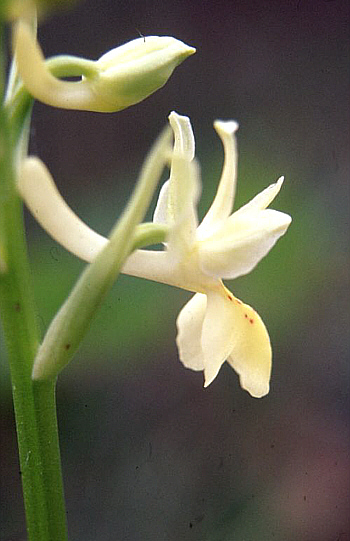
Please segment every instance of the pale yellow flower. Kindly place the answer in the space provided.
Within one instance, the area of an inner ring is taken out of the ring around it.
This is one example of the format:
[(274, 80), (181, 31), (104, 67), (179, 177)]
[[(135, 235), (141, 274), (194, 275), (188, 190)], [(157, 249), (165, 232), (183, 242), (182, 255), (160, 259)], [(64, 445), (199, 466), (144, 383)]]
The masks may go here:
[(196, 292), (194, 296), (183, 308), (177, 320), (178, 335), (177, 342), (180, 358), (185, 366), (194, 370), (204, 370), (205, 387), (212, 382), (226, 359), (239, 375), (241, 386), (256, 398), (268, 393), (271, 368), (271, 348), (268, 333), (260, 317), (252, 308), (233, 296), (223, 284), (222, 279), (232, 279), (250, 272), (285, 232), (291, 221), (290, 215), (266, 208), (276, 196), (283, 182), (282, 178), (267, 188), (239, 210), (231, 215), (236, 183), (236, 169), (237, 155), (234, 134), (238, 126), (235, 122), (215, 121), (215, 127), (223, 143), (225, 151), (225, 162), (217, 193), (213, 203), (202, 222), (198, 225), (196, 206), (199, 193), (199, 184), (197, 167), (194, 161), (194, 139), (189, 119), (172, 113), (169, 118), (175, 134), (175, 144), (169, 181), (163, 186), (153, 220), (168, 223), (171, 230), (165, 252), (138, 251), (131, 255), (124, 268), (124, 272), (145, 277)]
[[(224, 145), (225, 161), (216, 196), (203, 221), (199, 225), (196, 210), (200, 189), (198, 168), (194, 159), (195, 145), (189, 118), (172, 113), (169, 118), (175, 138), (171, 162), (170, 178), (162, 188), (154, 215), (154, 222), (167, 224), (170, 231), (164, 251), (138, 250), (129, 257), (121, 272), (179, 287), (196, 293), (179, 314), (177, 321), (177, 343), (180, 359), (187, 368), (204, 371), (205, 387), (213, 381), (226, 360), (239, 375), (241, 386), (256, 398), (268, 394), (271, 369), (271, 349), (269, 337), (264, 324), (255, 310), (238, 299), (224, 286), (222, 279), (232, 279), (250, 272), (286, 231), (291, 221), (290, 215), (267, 208), (282, 187), (282, 178), (264, 190), (236, 212), (231, 213), (235, 193), (237, 156), (235, 135), (238, 125), (232, 121), (215, 121), (215, 127)], [(19, 180), (19, 189), (28, 206), (46, 230), (69, 250), (90, 262), (108, 241), (90, 229), (69, 209), (58, 193), (47, 169), (37, 158), (30, 158), (23, 163)]]

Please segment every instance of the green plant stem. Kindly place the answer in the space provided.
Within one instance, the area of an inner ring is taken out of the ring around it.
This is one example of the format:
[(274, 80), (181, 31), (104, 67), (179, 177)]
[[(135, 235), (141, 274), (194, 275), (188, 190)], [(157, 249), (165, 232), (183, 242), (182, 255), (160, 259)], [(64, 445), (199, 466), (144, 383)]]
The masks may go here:
[(47, 503), (49, 539), (51, 541), (62, 541), (67, 539), (66, 516), (63, 486), (62, 479), (60, 454), (56, 410), (56, 399), (55, 395), (56, 385), (56, 380), (41, 382), (33, 382), (33, 392), (37, 424), (41, 454), (44, 486), (44, 496)]
[(66, 518), (64, 508), (54, 396), (54, 382), (50, 381), (43, 384), (34, 383), (31, 379), (32, 366), (39, 342), (37, 319), (31, 283), (22, 212), (22, 203), (15, 189), (14, 156), (11, 128), (4, 110), (0, 108), (0, 256), (2, 260), (0, 275), (0, 312), (9, 358), (23, 491), (28, 535), (28, 541), (67, 541)]

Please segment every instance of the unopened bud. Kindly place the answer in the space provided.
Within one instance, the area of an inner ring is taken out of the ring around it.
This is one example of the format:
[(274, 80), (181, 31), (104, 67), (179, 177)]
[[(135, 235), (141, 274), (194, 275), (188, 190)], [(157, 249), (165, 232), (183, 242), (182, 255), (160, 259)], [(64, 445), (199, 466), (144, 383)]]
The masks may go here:
[(101, 107), (106, 107), (106, 111), (111, 110), (122, 109), (141, 101), (163, 86), (167, 81), (176, 67), (189, 56), (195, 53), (195, 49), (172, 37), (149, 36), (136, 39), (112, 50), (105, 54), (97, 61), (98, 73), (97, 78), (90, 81), (95, 94), (101, 101)]
[[(37, 99), (49, 105), (62, 108), (94, 111), (99, 112), (114, 112), (140, 102), (165, 84), (175, 68), (186, 58), (194, 53), (195, 49), (174, 38), (153, 36), (139, 38), (110, 51), (95, 62), (73, 57), (56, 57), (46, 62), (34, 35), (27, 24), (21, 21), (15, 26), (14, 39), (14, 47), (19, 73), (27, 90)], [(61, 76), (81, 75), (81, 81), (63, 81), (53, 75), (49, 70), (52, 69)]]

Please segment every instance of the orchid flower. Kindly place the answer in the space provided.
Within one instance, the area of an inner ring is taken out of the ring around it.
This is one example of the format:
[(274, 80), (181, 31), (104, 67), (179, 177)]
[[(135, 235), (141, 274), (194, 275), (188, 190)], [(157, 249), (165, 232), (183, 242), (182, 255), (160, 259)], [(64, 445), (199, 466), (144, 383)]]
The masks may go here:
[(197, 166), (193, 160), (195, 148), (193, 135), (189, 119), (172, 113), (169, 118), (175, 137), (170, 179), (162, 188), (154, 216), (155, 223), (165, 222), (171, 227), (165, 253), (138, 251), (131, 255), (124, 268), (124, 272), (164, 282), (196, 293), (181, 311), (177, 320), (178, 335), (177, 342), (180, 359), (185, 366), (194, 370), (204, 370), (205, 388), (214, 380), (226, 359), (239, 375), (241, 386), (255, 397), (261, 397), (268, 393), (271, 368), (271, 348), (268, 333), (260, 317), (252, 308), (233, 296), (223, 283), (222, 279), (232, 279), (250, 272), (285, 232), (291, 221), (290, 215), (266, 208), (280, 191), (283, 177), (270, 186), (239, 210), (231, 214), (235, 192), (237, 155), (234, 134), (238, 127), (236, 122), (216, 121), (214, 125), (223, 143), (225, 154), (225, 163), (216, 196), (203, 221), (198, 225), (196, 206), (199, 195), (199, 182)]
[[(235, 135), (238, 125), (233, 121), (216, 121), (214, 126), (223, 144), (225, 157), (223, 169), (216, 196), (204, 219), (199, 225), (196, 208), (200, 192), (198, 165), (194, 159), (195, 148), (194, 137), (189, 119), (172, 112), (169, 118), (175, 140), (171, 159), (170, 178), (161, 189), (153, 220), (155, 224), (165, 224), (170, 228), (164, 251), (138, 250), (129, 256), (122, 270), (126, 274), (166, 283), (195, 293), (177, 317), (177, 343), (180, 359), (185, 367), (198, 371), (204, 370), (205, 388), (215, 379), (223, 363), (227, 361), (239, 375), (241, 386), (254, 397), (262, 397), (269, 392), (272, 352), (268, 333), (263, 322), (254, 309), (235, 297), (223, 283), (222, 279), (232, 279), (250, 272), (286, 231), (291, 221), (287, 214), (266, 208), (279, 192), (283, 181), (282, 177), (237, 211), (232, 213), (236, 182), (237, 153)], [(47, 169), (37, 158), (28, 158), (22, 165), (19, 177), (18, 188), (28, 206), (44, 228), (66, 248), (87, 261), (92, 261), (108, 241), (85, 225), (69, 208), (59, 194)]]
[[(141, 101), (163, 86), (167, 81), (176, 67), (189, 56), (195, 53), (195, 49), (172, 37), (164, 36), (150, 36), (138, 38), (111, 50), (95, 61), (72, 56), (57, 56), (46, 61), (32, 29), (25, 20), (20, 20), (14, 25), (13, 46), (19, 74), (25, 86), (34, 98), (54, 107), (101, 112), (116, 112)], [(79, 81), (65, 81), (58, 77), (81, 77)]]

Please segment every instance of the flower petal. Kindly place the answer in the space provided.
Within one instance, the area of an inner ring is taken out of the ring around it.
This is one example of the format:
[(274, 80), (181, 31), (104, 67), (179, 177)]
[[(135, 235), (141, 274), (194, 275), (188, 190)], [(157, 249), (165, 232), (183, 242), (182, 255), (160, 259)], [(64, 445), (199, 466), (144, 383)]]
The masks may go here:
[(169, 179), (162, 186), (159, 194), (156, 206), (153, 216), (153, 222), (159, 224), (166, 224), (167, 222), (168, 201), (169, 185)]
[(51, 175), (43, 162), (38, 157), (29, 157), (21, 164), (18, 176), (17, 188), (33, 215), (41, 225), (54, 239), (71, 252), (86, 261), (92, 261), (99, 251), (107, 244), (108, 240), (91, 229), (71, 210), (58, 191)]
[(253, 397), (258, 398), (265, 396), (269, 391), (269, 383), (271, 371), (272, 355), (269, 336), (265, 326), (259, 315), (248, 305), (233, 297), (232, 305), (235, 314), (234, 321), (234, 338), (232, 351), (227, 360), (228, 362), (239, 375), (241, 387), (249, 392)]
[(177, 320), (178, 333), (177, 338), (177, 343), (180, 359), (184, 366), (193, 370), (204, 370), (206, 388), (215, 378), (226, 359), (240, 377), (241, 386), (254, 397), (261, 397), (269, 392), (269, 384), (271, 369), (271, 359), (272, 355), (269, 337), (263, 322), (255, 310), (235, 297), (225, 288), (220, 291), (209, 291), (207, 295), (196, 293), (181, 311)]
[(268, 209), (259, 211), (235, 212), (211, 238), (199, 243), (199, 260), (201, 268), (204, 272), (212, 276), (221, 278), (232, 279), (250, 272), (269, 251), (280, 237), (285, 233), (291, 221), (291, 217), (284, 213)]
[(237, 156), (237, 150), (235, 134), (238, 128), (238, 123), (234, 121), (217, 121), (213, 124), (222, 141), (224, 148), (224, 166), (216, 195), (212, 204), (197, 230), (197, 238), (201, 240), (211, 233), (225, 221), (232, 211), (233, 203), (235, 194), (236, 184)]
[(167, 223), (171, 226), (176, 223), (183, 220), (184, 213), (187, 217), (187, 221), (191, 219), (195, 224), (197, 228), (197, 218), (196, 213), (192, 210), (193, 217), (187, 216), (198, 200), (198, 179), (191, 165), (192, 160), (194, 159), (195, 147), (193, 132), (189, 118), (173, 112), (169, 116), (169, 121), (174, 133), (174, 145), (171, 166), (171, 170), (168, 194), (168, 218)]
[(204, 386), (207, 387), (216, 377), (222, 365), (231, 353), (236, 336), (235, 319), (235, 313), (231, 294), (226, 293), (226, 288), (222, 288), (220, 292), (210, 290), (207, 294), (207, 307), (203, 325), (201, 341), (205, 366), (204, 370), (205, 382)]
[[(168, 247), (169, 251), (173, 251), (176, 257), (180, 259), (191, 249), (195, 240), (195, 235), (198, 223), (196, 207), (200, 192), (200, 184), (198, 166), (193, 160), (194, 154), (194, 141), (193, 134), (190, 122), (188, 118), (172, 112), (169, 116), (169, 120), (174, 133), (175, 139), (167, 197), (167, 224), (172, 228), (168, 240)], [(163, 201), (161, 202), (157, 212), (158, 217), (162, 215), (166, 193), (163, 192), (162, 197)]]
[(174, 133), (174, 155), (180, 156), (188, 161), (192, 161), (195, 155), (195, 142), (192, 128), (191, 123), (189, 118), (185, 116), (177, 114), (174, 110), (169, 115), (169, 121)]
[[(168, 195), (168, 217), (167, 223), (170, 227), (169, 235), (167, 240), (168, 250), (173, 252), (177, 260), (185, 257), (189, 250), (192, 250), (196, 239), (196, 232), (198, 223), (197, 212), (197, 204), (199, 192), (199, 171), (196, 162), (189, 162), (177, 157), (173, 158)], [(174, 183), (180, 184), (176, 199), (173, 196), (171, 187)], [(168, 218), (170, 213), (175, 219)]]
[(282, 175), (277, 181), (266, 188), (258, 194), (250, 201), (235, 212), (240, 214), (244, 212), (255, 210), (261, 210), (266, 209), (275, 198), (279, 192), (281, 188), (284, 181), (284, 177)]
[(207, 303), (206, 295), (197, 293), (191, 299), (182, 309), (177, 319), (177, 326), (178, 332), (176, 341), (179, 352), (179, 356), (181, 361), (185, 367), (196, 371), (204, 369), (204, 358), (201, 343), (202, 329)]

